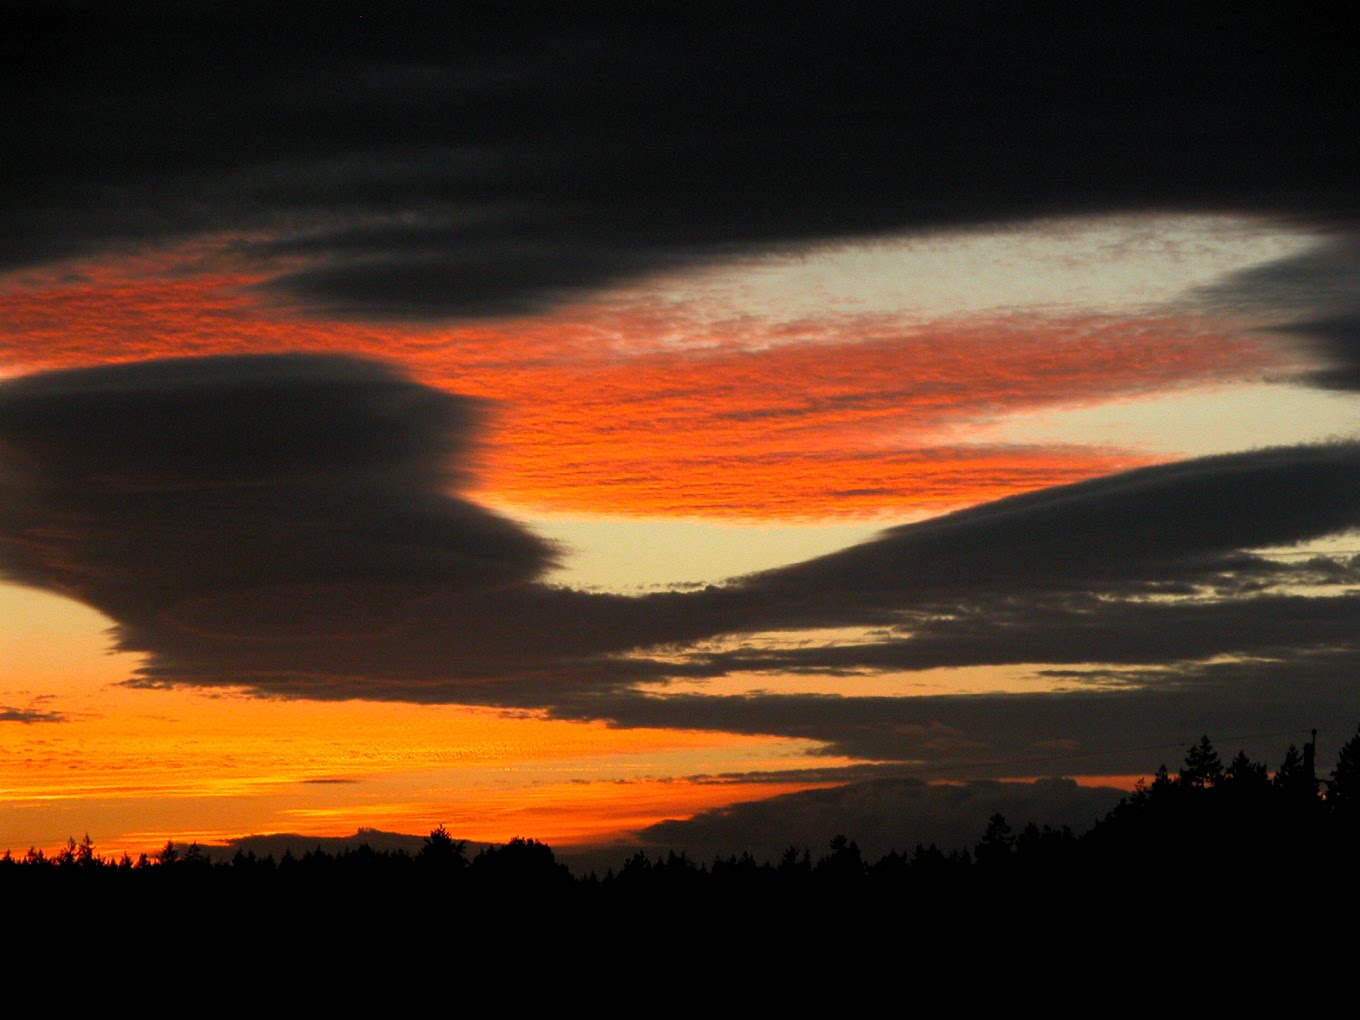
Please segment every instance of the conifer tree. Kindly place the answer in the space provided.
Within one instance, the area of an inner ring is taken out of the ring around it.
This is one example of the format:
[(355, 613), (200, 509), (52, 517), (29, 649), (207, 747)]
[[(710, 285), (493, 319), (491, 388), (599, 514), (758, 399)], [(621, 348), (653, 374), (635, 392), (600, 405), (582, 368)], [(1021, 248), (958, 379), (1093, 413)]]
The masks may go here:
[(1332, 772), (1327, 795), (1328, 802), (1340, 813), (1352, 818), (1360, 816), (1360, 726), (1357, 726), (1356, 734), (1341, 747), (1337, 762)]
[(1180, 772), (1180, 779), (1183, 784), (1197, 789), (1215, 785), (1222, 779), (1223, 771), (1221, 761), (1207, 734), (1201, 737), (1200, 741), (1189, 749), (1183, 767)]

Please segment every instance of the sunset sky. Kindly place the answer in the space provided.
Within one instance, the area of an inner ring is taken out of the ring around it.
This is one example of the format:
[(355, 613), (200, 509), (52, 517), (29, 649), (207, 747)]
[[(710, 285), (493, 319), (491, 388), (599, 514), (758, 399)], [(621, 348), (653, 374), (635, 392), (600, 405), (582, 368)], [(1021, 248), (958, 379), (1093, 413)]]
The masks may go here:
[(1175, 765), (1202, 732), (1275, 765), (1316, 726), (1323, 769), (1360, 722), (1360, 242), (1356, 229), (1360, 72), (1349, 43), (1309, 10), (1248, 14), (1237, 4), (618, 4), (123, 4), (1, 3), (9, 107), (0, 237), (0, 854), (90, 834), (102, 854), (271, 833), (427, 832), (440, 823), (461, 839), (777, 851), (846, 832), (872, 848), (977, 836), (991, 811), (1081, 825), (1162, 760)]

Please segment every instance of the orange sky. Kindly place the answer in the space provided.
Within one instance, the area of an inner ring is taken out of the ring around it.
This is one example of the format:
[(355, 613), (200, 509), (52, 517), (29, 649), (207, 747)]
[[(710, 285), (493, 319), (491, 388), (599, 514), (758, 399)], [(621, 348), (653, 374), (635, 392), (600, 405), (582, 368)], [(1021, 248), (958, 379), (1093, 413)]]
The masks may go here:
[[(817, 844), (857, 818), (922, 819), (962, 788), (984, 821), (1006, 798), (988, 785), (1046, 770), (1122, 775), (1173, 761), (1206, 730), (1258, 758), (1355, 719), (1360, 605), (1360, 245), (1354, 226), (1355, 62), (1344, 38), (1288, 11), (1256, 18), (1117, 7), (992, 11), (1001, 5), (831, 5), (810, 17), (753, 19), (740, 5), (672, 5), (637, 18), (565, 5), (417, 5), (377, 22), (356, 10), (295, 10), (272, 5), (30, 4), (13, 20), (13, 138), (0, 184), (0, 853), (90, 836), (102, 853), (290, 830), (327, 835), (364, 827), (558, 843), (752, 838), (799, 819), (790, 839)], [(1101, 794), (1057, 777), (1005, 792), (1078, 824)]]
[[(509, 512), (760, 522), (901, 520), (1139, 465), (1165, 455), (1130, 441), (1039, 445), (971, 440), (978, 431), (1018, 410), (1073, 408), (1259, 378), (1285, 362), (1267, 338), (1191, 313), (1005, 309), (940, 319), (849, 306), (819, 317), (781, 314), (777, 307), (707, 308), (659, 288), (649, 304), (642, 289), (567, 305), (551, 315), (447, 326), (371, 324), (312, 318), (264, 302), (252, 287), (263, 275), (232, 258), (230, 246), (205, 245), (10, 275), (0, 305), (0, 369), (13, 373), (126, 360), (230, 352), (321, 351), (358, 353), (397, 363), (415, 378), (487, 402), (473, 496)], [(524, 834), (564, 844), (615, 839), (654, 821), (816, 784), (697, 782), (692, 777), (717, 772), (773, 773), (806, 765), (815, 743), (678, 731), (630, 730), (446, 706), (288, 702), (119, 687), (138, 665), (130, 655), (106, 655), (105, 620), (47, 596), (9, 589), (11, 615), (0, 704), (49, 713), (65, 721), (5, 726), (0, 764), (6, 807), (0, 846), (55, 845), (89, 830), (102, 851), (156, 849), (165, 839), (214, 841), (257, 830), (341, 834), (361, 825), (419, 833), (442, 823), (463, 838), (494, 840)]]
[(582, 302), (549, 316), (452, 327), (368, 325), (305, 318), (262, 304), (251, 288), (260, 277), (193, 268), (206, 252), (82, 264), (65, 271), (12, 279), (0, 315), (0, 363), (28, 370), (170, 356), (298, 350), (357, 353), (397, 362), (419, 380), (488, 401), (478, 489), (484, 499), (530, 511), (763, 520), (917, 516), (1132, 467), (1154, 459), (1138, 449), (1081, 445), (1007, 447), (970, 443), (970, 431), (1006, 414), (1041, 407), (1078, 407), (1120, 398), (1254, 378), (1282, 364), (1280, 351), (1262, 338), (1196, 316), (1011, 313), (922, 323), (871, 311), (789, 322), (758, 312), (716, 321), (663, 300), (650, 309), (637, 300)]
[(136, 666), (136, 656), (108, 653), (96, 613), (52, 596), (10, 591), (0, 598), (8, 624), (0, 636), (0, 659), (8, 665), (0, 700), (63, 713), (63, 721), (6, 726), (0, 749), (0, 846), (53, 848), (89, 830), (102, 853), (155, 851), (168, 840), (216, 842), (249, 832), (300, 831), (316, 835), (346, 835), (358, 825), (421, 834), (443, 823), (466, 839), (496, 841), (521, 833), (557, 844), (618, 839), (654, 820), (797, 788), (775, 782), (724, 783), (700, 779), (714, 764), (754, 772), (804, 766), (813, 742), (669, 730), (625, 729), (461, 706), (263, 700), (226, 691), (144, 690), (119, 686)]

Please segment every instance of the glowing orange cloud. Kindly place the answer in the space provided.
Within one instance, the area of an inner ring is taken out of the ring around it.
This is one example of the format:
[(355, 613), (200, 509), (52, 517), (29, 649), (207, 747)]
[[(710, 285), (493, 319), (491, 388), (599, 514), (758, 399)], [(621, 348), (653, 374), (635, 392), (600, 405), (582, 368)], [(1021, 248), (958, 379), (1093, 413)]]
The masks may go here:
[(1257, 377), (1276, 357), (1263, 341), (1191, 318), (1025, 315), (919, 324), (877, 313), (788, 322), (774, 315), (717, 316), (661, 298), (651, 306), (635, 298), (579, 303), (551, 317), (505, 320), (454, 327), (373, 325), (301, 318), (264, 303), (254, 288), (262, 277), (201, 253), (199, 272), (170, 271), (186, 258), (180, 254), (80, 266), (77, 273), (10, 278), (0, 319), (0, 362), (19, 370), (191, 354), (300, 350), (356, 352), (397, 362), (422, 381), (488, 400), (489, 415), (480, 465), (482, 499), (535, 511), (757, 518), (818, 518), (932, 512), (1135, 466), (1149, 458), (1110, 448), (984, 448), (969, 444), (969, 427), (1018, 409), (1076, 405), (1206, 382)]

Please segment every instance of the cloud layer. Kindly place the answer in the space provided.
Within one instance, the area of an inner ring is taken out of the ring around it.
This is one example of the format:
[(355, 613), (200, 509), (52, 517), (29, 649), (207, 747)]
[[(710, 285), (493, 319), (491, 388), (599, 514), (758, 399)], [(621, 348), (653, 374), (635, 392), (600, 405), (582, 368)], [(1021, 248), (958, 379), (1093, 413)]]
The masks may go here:
[[(1277, 558), (1249, 550), (1298, 543), (1360, 527), (1360, 443), (1282, 448), (1163, 465), (1019, 496), (895, 529), (847, 550), (696, 591), (626, 597), (565, 590), (541, 582), (555, 551), (522, 528), (457, 495), (476, 417), (471, 402), (416, 384), (371, 361), (302, 355), (164, 361), (32, 375), (0, 384), (0, 562), (9, 578), (81, 599), (115, 619), (120, 647), (149, 654), (141, 683), (242, 686), (267, 695), (470, 703), (545, 709), (564, 718), (604, 718), (617, 724), (780, 734), (822, 740), (830, 752), (883, 760), (952, 762), (982, 774), (1010, 774), (1053, 753), (1096, 773), (1138, 767), (1119, 752), (1161, 742), (1177, 725), (1231, 735), (1313, 724), (1347, 726), (1360, 707), (1355, 683), (1358, 562), (1348, 554)], [(868, 697), (855, 694), (856, 674), (909, 672), (944, 666), (991, 666), (1065, 673), (1069, 690), (1019, 696)], [(843, 679), (843, 695), (666, 693), (665, 680), (740, 676), (816, 675)], [(868, 627), (858, 641), (821, 640), (807, 628)]]
[(149, 629), (221, 641), (360, 635), (388, 628), (399, 603), (385, 607), (381, 592), (404, 598), (431, 586), (464, 597), (527, 581), (552, 563), (552, 549), (519, 527), (453, 495), (475, 404), (410, 382), (374, 363), (334, 357), (280, 356), (173, 360), (35, 375), (6, 382), (0, 416), (5, 564), (10, 577), (85, 601), (120, 621), (124, 646), (140, 649), (138, 634)]
[[(1288, 364), (1279, 339), (1232, 329), (1204, 314), (1097, 313), (1071, 309), (992, 313), (922, 322), (909, 311), (864, 311), (830, 302), (822, 313), (790, 312), (742, 291), (740, 268), (730, 270), (733, 295), (658, 293), (642, 288), (577, 304), (549, 317), (443, 327), (401, 327), (296, 318), (262, 306), (219, 249), (207, 245), (179, 254), (212, 267), (182, 276), (172, 254), (85, 263), (70, 275), (48, 268), (12, 285), (0, 311), (0, 363), (53, 368), (201, 353), (353, 352), (396, 363), (425, 383), (485, 399), (487, 413), (477, 455), (479, 488), (505, 503), (537, 511), (654, 516), (689, 515), (757, 520), (931, 514), (1025, 490), (1106, 474), (1156, 459), (1143, 450), (1121, 448), (1120, 439), (1019, 445), (975, 435), (979, 421), (1230, 383), (1253, 383)], [(1018, 263), (1027, 244), (1009, 246)]]

